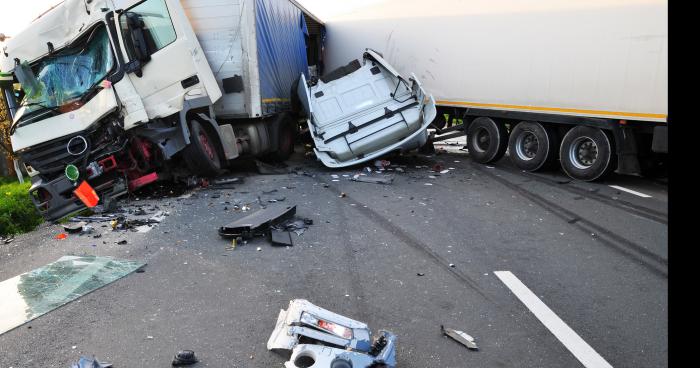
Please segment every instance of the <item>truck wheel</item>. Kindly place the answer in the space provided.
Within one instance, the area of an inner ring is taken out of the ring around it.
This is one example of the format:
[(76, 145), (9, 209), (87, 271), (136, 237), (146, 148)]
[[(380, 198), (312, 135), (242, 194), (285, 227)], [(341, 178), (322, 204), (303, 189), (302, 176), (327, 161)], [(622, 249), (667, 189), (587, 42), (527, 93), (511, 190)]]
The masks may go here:
[(275, 151), (269, 154), (268, 157), (270, 161), (279, 162), (285, 161), (290, 157), (294, 150), (295, 133), (296, 131), (294, 124), (295, 122), (289, 114), (285, 114), (280, 123), (278, 134), (278, 144)]
[(543, 126), (543, 125), (537, 122), (532, 122), (524, 121), (517, 124), (511, 132), (508, 145), (510, 159), (518, 168), (528, 171), (536, 171), (544, 168), (555, 161), (558, 153), (557, 149), (558, 143), (556, 137), (556, 132)]
[(214, 176), (218, 174), (221, 168), (221, 161), (219, 155), (219, 151), (218, 142), (198, 121), (194, 120), (190, 124), (190, 143), (183, 152), (186, 163), (190, 171), (198, 175), (209, 176)]
[(614, 165), (612, 158), (613, 152), (613, 148), (610, 139), (606, 133), (601, 129), (584, 126), (578, 126), (569, 130), (563, 138), (560, 149), (560, 157), (561, 165), (566, 174), (575, 179), (586, 181), (593, 181), (599, 179), (613, 169)]
[(491, 163), (496, 161), (503, 157), (508, 146), (508, 135), (504, 124), (487, 117), (478, 117), (469, 126), (467, 133), (467, 146), (470, 156), (475, 161), (482, 164)]

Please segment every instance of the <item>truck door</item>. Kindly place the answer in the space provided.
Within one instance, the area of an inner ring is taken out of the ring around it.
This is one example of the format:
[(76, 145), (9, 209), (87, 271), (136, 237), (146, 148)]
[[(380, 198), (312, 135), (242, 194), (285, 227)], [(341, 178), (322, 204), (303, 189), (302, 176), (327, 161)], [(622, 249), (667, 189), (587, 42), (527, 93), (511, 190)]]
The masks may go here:
[(192, 28), (178, 0), (115, 0), (116, 8), (121, 10), (116, 21), (120, 31), (121, 47), (127, 61), (127, 73), (135, 89), (142, 99), (149, 119), (167, 116), (183, 110), (184, 99), (208, 96), (207, 104), (213, 103), (220, 97), (221, 93)]

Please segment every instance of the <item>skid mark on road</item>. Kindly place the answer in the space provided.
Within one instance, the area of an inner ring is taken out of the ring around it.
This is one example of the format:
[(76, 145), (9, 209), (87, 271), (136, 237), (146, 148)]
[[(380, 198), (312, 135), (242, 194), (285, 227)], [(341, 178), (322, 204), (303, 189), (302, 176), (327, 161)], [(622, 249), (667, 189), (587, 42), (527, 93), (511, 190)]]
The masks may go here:
[(612, 366), (601, 356), (572, 329), (562, 320), (525, 285), (513, 274), (509, 271), (495, 271), (494, 273), (511, 291), (560, 342), (587, 368), (612, 368)]
[(668, 277), (668, 260), (662, 256), (655, 253), (634, 242), (623, 237), (582, 217), (577, 214), (562, 207), (557, 204), (529, 191), (521, 186), (493, 173), (492, 170), (487, 170), (482, 168), (477, 164), (471, 164), (475, 169), (514, 191), (556, 216), (573, 225), (590, 235), (591, 234), (602, 243), (636, 261), (640, 263), (656, 274), (662, 277)]
[[(457, 279), (471, 288), (488, 301), (495, 303), (495, 301), (470, 277), (455, 267), (450, 267), (450, 262), (445, 259), (433, 250), (426, 244), (417, 239), (375, 211), (368, 207), (364, 207), (361, 203), (355, 200), (350, 195), (346, 195), (347, 204), (354, 204), (354, 208), (364, 215), (370, 220), (395, 236), (411, 247), (425, 254)], [(338, 195), (342, 192), (331, 185), (326, 188)], [(319, 178), (318, 181), (324, 183)]]

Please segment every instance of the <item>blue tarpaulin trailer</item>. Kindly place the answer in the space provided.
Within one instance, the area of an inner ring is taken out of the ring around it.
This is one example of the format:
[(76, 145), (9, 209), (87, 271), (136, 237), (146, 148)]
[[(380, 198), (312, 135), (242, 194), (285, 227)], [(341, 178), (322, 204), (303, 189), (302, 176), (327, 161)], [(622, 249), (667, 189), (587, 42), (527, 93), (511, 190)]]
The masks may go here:
[(319, 70), (323, 24), (296, 2), (288, 0), (183, 0), (182, 4), (224, 95), (214, 106), (217, 117), (242, 118), (264, 117), (290, 109), (290, 92), (302, 73), (308, 79), (310, 71)]

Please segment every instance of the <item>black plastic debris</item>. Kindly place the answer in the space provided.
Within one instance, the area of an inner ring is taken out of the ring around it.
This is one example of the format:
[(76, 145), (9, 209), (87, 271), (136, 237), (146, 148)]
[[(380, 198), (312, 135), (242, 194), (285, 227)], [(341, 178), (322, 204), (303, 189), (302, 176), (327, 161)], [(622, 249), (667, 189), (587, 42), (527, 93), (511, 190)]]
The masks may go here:
[(272, 227), (276, 230), (281, 231), (294, 232), (298, 236), (302, 235), (305, 231), (313, 222), (311, 219), (305, 219), (293, 218), (282, 222)]
[(83, 227), (87, 224), (84, 222), (80, 222), (76, 223), (68, 223), (63, 225), (64, 231), (68, 233), (79, 233), (83, 231)]
[(446, 328), (442, 325), (440, 326), (442, 334), (448, 336), (458, 342), (462, 344), (471, 350), (478, 350), (478, 346), (475, 342), (475, 339), (471, 336), (462, 331), (454, 330), (455, 329)]
[(226, 238), (233, 237), (241, 237), (245, 239), (249, 239), (256, 236), (263, 236), (267, 235), (271, 227), (293, 217), (296, 212), (296, 206), (285, 206), (274, 204), (266, 207), (247, 216), (219, 228), (219, 235)]
[(96, 357), (89, 358), (91, 357), (81, 356), (78, 362), (72, 364), (71, 368), (109, 368), (113, 367), (112, 364), (97, 361)]
[(283, 246), (293, 246), (293, 243), (290, 232), (282, 230), (273, 229), (271, 232), (271, 241), (272, 245)]
[(198, 361), (193, 350), (183, 350), (176, 353), (172, 362), (172, 366), (182, 366), (191, 365), (197, 363)]

